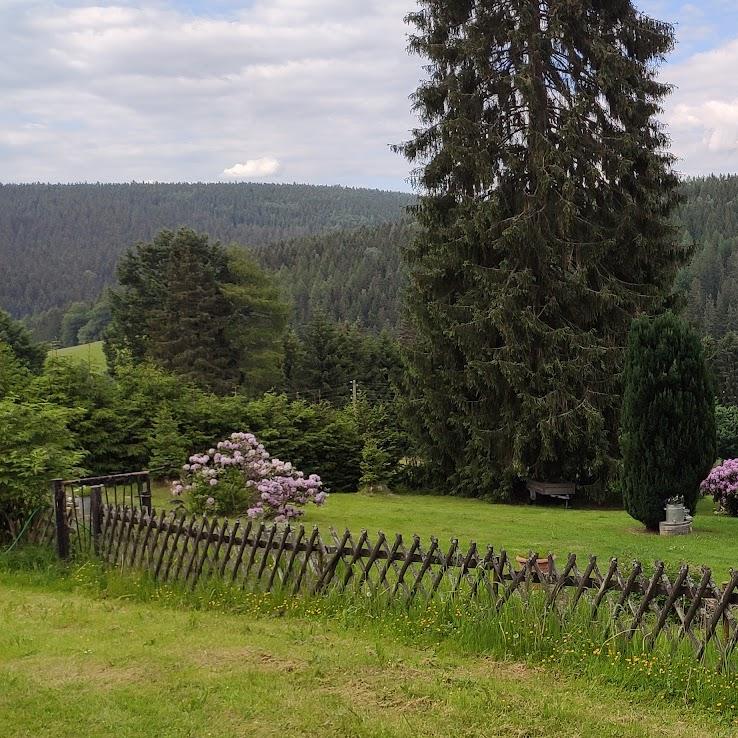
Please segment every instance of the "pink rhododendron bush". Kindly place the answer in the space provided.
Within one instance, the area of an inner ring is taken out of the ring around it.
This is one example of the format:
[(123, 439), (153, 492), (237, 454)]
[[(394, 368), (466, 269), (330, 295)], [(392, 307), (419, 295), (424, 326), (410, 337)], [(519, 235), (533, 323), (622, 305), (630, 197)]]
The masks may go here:
[(322, 505), (327, 498), (320, 477), (314, 474), (306, 476), (287, 462), (272, 458), (255, 436), (249, 433), (233, 433), (228, 439), (220, 442), (206, 453), (193, 455), (183, 467), (182, 479), (172, 485), (172, 496), (182, 499), (187, 494), (188, 507), (193, 511), (227, 515), (247, 514), (251, 518), (263, 517), (282, 522), (301, 516), (307, 503)]
[(718, 466), (714, 468), (700, 486), (701, 491), (706, 494), (711, 494), (720, 508), (732, 516), (738, 516), (738, 459), (728, 459)]

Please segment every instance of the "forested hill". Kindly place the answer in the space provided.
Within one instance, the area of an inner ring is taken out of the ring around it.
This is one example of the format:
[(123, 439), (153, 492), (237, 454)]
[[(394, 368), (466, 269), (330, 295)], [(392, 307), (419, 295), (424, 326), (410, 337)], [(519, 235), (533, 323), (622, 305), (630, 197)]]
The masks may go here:
[[(94, 300), (104, 285), (112, 283), (119, 254), (137, 240), (149, 240), (161, 227), (191, 226), (227, 243), (236, 241), (254, 249), (263, 265), (278, 273), (295, 306), (297, 322), (304, 322), (312, 308), (321, 307), (336, 319), (360, 322), (370, 328), (397, 327), (404, 274), (400, 258), (401, 247), (409, 239), (411, 226), (402, 213), (413, 197), (401, 193), (294, 185), (220, 184), (197, 185), (135, 184), (127, 185), (44, 185), (0, 186), (0, 305), (18, 315), (41, 311), (52, 306), (63, 307), (76, 300)], [(695, 243), (695, 257), (679, 276), (676, 287), (687, 297), (687, 315), (708, 333), (720, 338), (729, 329), (738, 330), (738, 176), (693, 179), (683, 183), (683, 202), (678, 215), (683, 240)]]
[(399, 220), (413, 196), (401, 193), (339, 187), (237, 183), (185, 184), (131, 184), (19, 185), (0, 185), (0, 306), (17, 316), (66, 305), (73, 301), (94, 299), (104, 286), (113, 282), (116, 263), (122, 252), (138, 240), (149, 240), (158, 230), (186, 225), (224, 242), (236, 242), (249, 246), (262, 246), (269, 242)]
[(256, 252), (262, 264), (279, 275), (281, 283), (293, 302), (297, 323), (306, 323), (312, 310), (320, 307), (334, 319), (359, 323), (371, 329), (394, 328), (400, 323), (402, 289), (404, 285), (404, 272), (400, 250), (410, 240), (412, 226), (408, 219), (397, 222), (297, 239), (261, 247)]
[(680, 216), (684, 229), (684, 238), (693, 241), (697, 247), (691, 265), (680, 274), (678, 285), (688, 296), (687, 315), (707, 333), (717, 338), (721, 337), (729, 330), (738, 330), (738, 176), (702, 178), (688, 181), (684, 186), (684, 202), (682, 206)]

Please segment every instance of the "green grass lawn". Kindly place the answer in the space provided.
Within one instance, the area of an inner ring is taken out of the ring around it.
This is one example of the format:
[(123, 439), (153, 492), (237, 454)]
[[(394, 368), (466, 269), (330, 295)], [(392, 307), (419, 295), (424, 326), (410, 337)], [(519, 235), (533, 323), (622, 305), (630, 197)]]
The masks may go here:
[(106, 359), (103, 350), (103, 341), (96, 342), (58, 349), (52, 349), (49, 355), (71, 360), (80, 363), (89, 364), (92, 368), (104, 371), (107, 367)]
[(9, 573), (0, 574), (0, 721), (3, 738), (66, 738), (112, 736), (119, 738), (168, 738), (313, 736), (370, 738), (465, 737), (605, 738), (731, 736), (727, 720), (713, 714), (577, 676), (565, 676), (551, 670), (456, 653), (439, 646), (410, 646), (366, 628), (354, 628), (324, 620), (191, 610), (127, 601), (126, 596), (104, 599), (68, 591), (26, 585)]
[[(307, 526), (317, 525), (327, 534), (331, 526), (341, 530), (348, 528), (355, 534), (365, 528), (372, 534), (380, 530), (389, 535), (400, 533), (409, 539), (415, 533), (427, 542), (435, 535), (442, 546), (447, 545), (452, 537), (458, 537), (463, 546), (473, 540), (480, 546), (493, 545), (496, 550), (505, 549), (510, 555), (527, 554), (531, 549), (544, 555), (551, 551), (562, 564), (570, 551), (583, 558), (595, 554), (606, 563), (613, 555), (626, 565), (636, 558), (649, 567), (656, 560), (663, 560), (673, 573), (682, 562), (713, 567), (716, 582), (727, 579), (730, 567), (738, 568), (738, 519), (714, 515), (712, 499), (700, 500), (692, 536), (663, 537), (645, 532), (642, 526), (621, 510), (564, 508), (563, 504), (515, 505), (498, 504), (446, 496), (426, 495), (398, 495), (372, 496), (360, 494), (333, 494), (321, 509), (310, 505), (301, 521)], [(160, 509), (171, 509), (168, 486), (154, 485), (153, 496), (154, 506)]]
[(443, 546), (454, 536), (465, 545), (471, 540), (516, 554), (525, 554), (532, 550), (544, 554), (552, 551), (562, 564), (570, 551), (582, 557), (592, 553), (605, 560), (614, 555), (627, 564), (635, 557), (647, 565), (662, 559), (673, 570), (682, 562), (713, 567), (717, 581), (727, 578), (729, 567), (738, 567), (738, 519), (714, 515), (712, 499), (705, 499), (700, 502), (692, 536), (663, 537), (645, 532), (642, 526), (622, 511), (598, 509), (565, 509), (563, 505), (505, 505), (452, 497), (397, 495), (377, 496), (333, 494), (323, 508), (310, 507), (304, 519), (306, 524), (349, 529), (357, 534), (362, 527), (372, 532), (381, 530), (388, 534), (419, 535), (427, 541), (431, 535), (436, 535)]

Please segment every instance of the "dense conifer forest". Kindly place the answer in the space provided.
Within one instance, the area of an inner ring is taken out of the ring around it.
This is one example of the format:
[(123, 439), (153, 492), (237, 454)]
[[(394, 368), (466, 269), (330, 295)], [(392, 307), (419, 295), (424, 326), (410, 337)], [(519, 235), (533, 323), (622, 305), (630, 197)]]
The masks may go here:
[(130, 184), (24, 185), (0, 185), (0, 306), (17, 317), (65, 306), (75, 301), (94, 300), (105, 286), (113, 282), (117, 260), (134, 242), (150, 240), (160, 229), (186, 226), (226, 243), (235, 242), (254, 248), (275, 241), (398, 220), (412, 200), (411, 195), (374, 190), (300, 185), (252, 184)]
[[(336, 320), (357, 322), (370, 329), (397, 328), (400, 321), (401, 290), (406, 278), (399, 252), (410, 239), (412, 225), (404, 212), (413, 197), (402, 193), (300, 185), (222, 184), (2, 185), (0, 188), (0, 306), (16, 317), (47, 312), (33, 325), (41, 339), (75, 343), (79, 327), (88, 326), (81, 336), (85, 341), (100, 338), (96, 327), (108, 322), (104, 305), (93, 314), (93, 305), (104, 287), (113, 283), (118, 257), (136, 241), (150, 239), (162, 227), (189, 226), (226, 243), (237, 242), (252, 249), (263, 267), (276, 273), (286, 296), (294, 304), (294, 321), (304, 325), (313, 309), (320, 308)], [(676, 286), (686, 302), (685, 315), (704, 332), (718, 338), (738, 326), (738, 176), (690, 179), (681, 185), (682, 200), (677, 216), (683, 243), (694, 247), (691, 263), (679, 273)], [(60, 332), (63, 313), (74, 303), (65, 333)]]

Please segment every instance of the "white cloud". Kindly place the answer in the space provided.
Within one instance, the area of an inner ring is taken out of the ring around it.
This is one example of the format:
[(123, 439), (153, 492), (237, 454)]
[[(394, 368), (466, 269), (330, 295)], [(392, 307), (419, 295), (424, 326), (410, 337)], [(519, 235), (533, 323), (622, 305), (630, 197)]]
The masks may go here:
[(278, 160), (270, 157), (264, 157), (258, 159), (248, 160), (243, 163), (238, 163), (229, 168), (225, 169), (221, 174), (225, 177), (237, 179), (260, 179), (274, 175), (280, 170), (280, 164)]
[(664, 70), (664, 79), (675, 84), (676, 88), (666, 107), (665, 118), (668, 124), (674, 152), (679, 158), (678, 168), (685, 174), (696, 174), (708, 172), (728, 173), (738, 171), (738, 99), (735, 86), (735, 70), (738, 66), (738, 41), (733, 41), (710, 51), (696, 54), (684, 62)]
[[(4, 181), (150, 180), (209, 180), (229, 162), (244, 162), (223, 172), (223, 177), (288, 177), (290, 181), (402, 187), (409, 167), (387, 147), (406, 138), (413, 123), (407, 98), (421, 76), (419, 61), (406, 55), (406, 28), (402, 19), (415, 0), (255, 0), (228, 17), (209, 16), (175, 8), (176, 0), (118, 0), (117, 6), (82, 0), (28, 0), (5, 7), (0, 1), (0, 55), (14, 62), (0, 65), (0, 173)], [(243, 151), (275, 152), (280, 170), (259, 175), (260, 167), (243, 161)], [(28, 124), (47, 126), (32, 142)]]
[[(229, 15), (191, 11), (171, 0), (0, 0), (0, 175), (4, 181), (157, 180), (210, 180), (220, 171), (228, 178), (272, 177), (276, 180), (395, 187), (404, 187), (409, 165), (387, 146), (404, 140), (413, 124), (408, 97), (423, 75), (420, 59), (407, 56), (404, 17), (416, 0), (227, 0), (197, 3), (195, 7), (240, 8)], [(680, 63), (665, 66), (663, 78), (678, 85), (664, 112), (682, 171), (689, 174), (711, 171), (738, 171), (738, 98), (734, 75), (738, 65), (738, 40), (705, 53), (692, 55), (690, 42), (681, 50)], [(271, 152), (279, 161), (279, 169), (263, 175), (252, 161), (243, 161), (244, 152)], [(679, 35), (695, 33), (704, 24), (693, 2)], [(643, 0), (658, 16), (667, 11), (665, 0)]]

